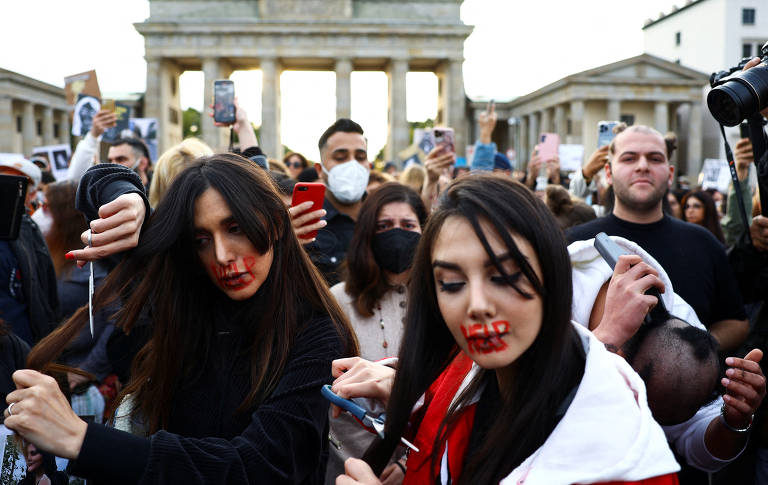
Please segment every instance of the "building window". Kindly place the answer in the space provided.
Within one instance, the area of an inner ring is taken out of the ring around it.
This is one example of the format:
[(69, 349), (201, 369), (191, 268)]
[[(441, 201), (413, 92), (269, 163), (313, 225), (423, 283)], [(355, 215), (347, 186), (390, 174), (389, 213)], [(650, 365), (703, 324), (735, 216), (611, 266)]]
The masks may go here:
[(42, 121), (40, 120), (36, 120), (36, 132), (38, 136), (42, 136)]
[(746, 43), (742, 45), (742, 57), (751, 57), (752, 55), (752, 44), (748, 43)]
[(755, 25), (755, 8), (742, 8), (742, 25)]
[(16, 132), (18, 133), (22, 133), (22, 118), (21, 116), (17, 116), (16, 119)]
[(678, 46), (681, 44), (681, 31), (680, 33), (679, 31), (675, 33), (675, 45)]
[(632, 114), (621, 114), (620, 117), (620, 121), (624, 123), (629, 126), (633, 125), (635, 120), (635, 116)]
[(566, 134), (568, 135), (572, 135), (572, 121), (571, 119), (567, 119), (566, 126)]
[(60, 125), (58, 123), (54, 123), (53, 128), (53, 137), (55, 138), (59, 138)]

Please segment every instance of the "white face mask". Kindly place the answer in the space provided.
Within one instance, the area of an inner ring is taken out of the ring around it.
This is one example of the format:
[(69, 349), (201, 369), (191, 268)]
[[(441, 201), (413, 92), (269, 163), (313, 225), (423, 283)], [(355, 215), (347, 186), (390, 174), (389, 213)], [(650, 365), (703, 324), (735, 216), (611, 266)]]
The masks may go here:
[(367, 187), (369, 176), (369, 171), (360, 163), (354, 160), (352, 160), (335, 165), (329, 172), (323, 165), (322, 169), (327, 174), (329, 189), (337, 200), (344, 204), (352, 204), (358, 202), (362, 197)]

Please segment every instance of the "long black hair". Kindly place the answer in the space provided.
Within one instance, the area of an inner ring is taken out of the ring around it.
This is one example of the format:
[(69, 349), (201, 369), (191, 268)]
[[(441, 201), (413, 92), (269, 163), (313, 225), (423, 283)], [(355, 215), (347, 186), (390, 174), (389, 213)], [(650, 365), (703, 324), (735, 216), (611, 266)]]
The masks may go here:
[[(401, 345), (398, 368), (388, 405), (385, 438), (376, 442), (366, 451), (365, 459), (379, 473), (393, 452), (408, 423), (414, 405), (458, 353), (459, 349), (439, 310), (432, 267), (433, 247), (446, 220), (452, 216), (468, 220), (497, 270), (506, 277), (510, 278), (491, 249), (480, 223), (487, 223), (504, 242), (511, 256), (542, 300), (543, 313), (540, 331), (533, 343), (513, 364), (516, 370), (511, 390), (502, 391), (503, 404), (479, 448), (469, 450), (458, 483), (497, 483), (542, 445), (559, 421), (558, 409), (583, 376), (585, 359), (575, 330), (570, 323), (572, 293), (571, 268), (565, 240), (552, 214), (525, 186), (509, 178), (495, 175), (473, 175), (454, 182), (441, 197), (437, 210), (431, 214), (415, 256), (411, 276), (405, 331)], [(512, 239), (512, 233), (528, 241), (538, 257), (541, 273), (540, 279)], [(473, 397), (472, 392), (464, 392), (450, 409), (441, 426), (443, 432)], [(483, 380), (495, 379), (495, 370), (487, 370), (478, 374), (467, 389), (478, 390)], [(438, 432), (432, 458), (432, 476), (437, 477), (436, 465), (444, 433)]]
[[(123, 305), (116, 317), (116, 325), (128, 334), (147, 308), (151, 308), (152, 336), (134, 359), (131, 377), (121, 395), (131, 394), (150, 434), (167, 426), (175, 392), (182, 380), (192, 378), (213, 347), (217, 312), (225, 312), (242, 330), (241, 351), (246, 353), (250, 361), (251, 385), (239, 411), (243, 412), (255, 406), (271, 393), (281, 376), (295, 337), (312, 315), (327, 314), (336, 327), (346, 355), (357, 355), (357, 342), (346, 318), (295, 236), (287, 210), (268, 174), (248, 160), (234, 154), (219, 154), (196, 160), (177, 176), (151, 218), (136, 247), (113, 271), (95, 296), (95, 309), (103, 308), (119, 299)], [(258, 252), (263, 254), (272, 249), (273, 260), (267, 277), (255, 295), (241, 303), (230, 300), (215, 286), (201, 264), (194, 242), (195, 202), (209, 188), (216, 190), (227, 203), (235, 220)], [(87, 307), (83, 307), (67, 322), (36, 346), (28, 360), (29, 366), (41, 368), (53, 359), (88, 321)]]

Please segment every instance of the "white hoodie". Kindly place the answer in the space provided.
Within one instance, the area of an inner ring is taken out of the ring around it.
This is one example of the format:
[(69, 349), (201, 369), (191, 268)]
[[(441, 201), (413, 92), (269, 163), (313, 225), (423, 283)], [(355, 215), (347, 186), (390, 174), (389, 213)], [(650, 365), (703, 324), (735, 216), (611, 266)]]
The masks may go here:
[[(636, 481), (677, 472), (680, 468), (669, 449), (663, 431), (653, 419), (647, 403), (645, 387), (642, 380), (621, 357), (607, 351), (601, 342), (588, 331), (574, 322), (586, 354), (585, 372), (571, 403), (563, 417), (543, 445), (499, 483), (506, 485), (552, 485), (585, 484), (618, 481)], [(460, 395), (478, 369), (474, 363), (455, 396)], [(447, 474), (447, 455), (443, 455), (442, 476), (444, 484)]]
[[(567, 247), (572, 261), (573, 287), (572, 319), (584, 327), (588, 327), (589, 319), (595, 299), (602, 285), (611, 278), (612, 270), (594, 247), (594, 239), (576, 241)], [(690, 465), (707, 472), (717, 471), (733, 460), (722, 460), (713, 456), (706, 448), (704, 438), (707, 428), (711, 421), (719, 416), (722, 401), (716, 400), (698, 411), (692, 418), (681, 424), (663, 427), (667, 440)], [(609, 236), (613, 241), (633, 254), (641, 256), (644, 262), (659, 272), (659, 278), (665, 283), (665, 292), (661, 295), (665, 305), (672, 315), (694, 326), (706, 330), (690, 305), (674, 292), (672, 284), (664, 269), (655, 259), (636, 243), (617, 236)]]

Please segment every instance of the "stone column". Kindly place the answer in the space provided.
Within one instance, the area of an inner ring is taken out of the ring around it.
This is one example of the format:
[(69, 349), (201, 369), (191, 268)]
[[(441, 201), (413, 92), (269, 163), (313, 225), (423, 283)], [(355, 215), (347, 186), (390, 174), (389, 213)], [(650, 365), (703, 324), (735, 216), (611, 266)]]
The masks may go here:
[(12, 97), (5, 95), (7, 96), (0, 96), (0, 133), (5, 134), (0, 137), (0, 152), (4, 152), (8, 153), (13, 152), (13, 138), (16, 132), (16, 128), (12, 106)]
[(620, 112), (621, 106), (619, 100), (612, 99), (607, 101), (606, 114), (607, 121), (616, 121), (620, 120)]
[[(537, 113), (532, 113), (528, 115), (528, 145), (531, 156), (535, 147), (538, 142), (539, 134), (539, 121)], [(527, 162), (526, 167), (527, 169)], [(530, 161), (530, 155), (529, 158)]]
[(578, 144), (582, 144), (585, 139), (584, 136), (584, 118), (585, 104), (583, 100), (573, 100), (570, 104), (571, 133), (569, 143)]
[(566, 140), (566, 128), (565, 109), (562, 104), (558, 104), (554, 110), (554, 132), (558, 134), (561, 140)]
[[(397, 159), (399, 152), (408, 146), (409, 137), (406, 108), (406, 74), (408, 70), (408, 61), (405, 59), (391, 59), (389, 64), (387, 73), (388, 77), (388, 89), (389, 93), (388, 100), (388, 138), (386, 151), (386, 155), (387, 160), (393, 160)], [(459, 145), (457, 140), (457, 150)]]
[(690, 105), (689, 118), (689, 124), (687, 150), (687, 174), (694, 180), (701, 169), (702, 163), (702, 108), (700, 103), (695, 102)]
[(336, 115), (337, 119), (342, 118), (351, 118), (351, 75), (353, 68), (352, 62), (348, 59), (337, 59), (335, 64), (336, 84)]
[(546, 108), (541, 111), (541, 122), (540, 131), (546, 133), (551, 132), (551, 114), (549, 108)]
[(469, 130), (470, 122), (467, 118), (466, 99), (463, 81), (463, 58), (454, 58), (441, 63), (436, 73), (439, 79), (440, 87), (438, 104), (439, 108), (438, 112), (442, 115), (438, 121), (440, 125), (452, 127), (455, 133), (455, 146), (458, 156), (464, 156)]
[(529, 159), (530, 154), (530, 150), (528, 142), (528, 122), (526, 116), (519, 116), (518, 118), (520, 127), (519, 128), (518, 136), (517, 140), (518, 144), (515, 148), (518, 161), (517, 167), (522, 167), (525, 162)]
[(203, 58), (202, 65), (204, 76), (204, 108), (201, 118), (202, 139), (216, 152), (226, 150), (228, 146), (230, 130), (229, 128), (222, 128), (215, 126), (214, 122), (212, 117), (208, 116), (209, 106), (213, 104), (214, 96), (214, 82), (217, 80), (227, 79), (231, 73), (231, 69), (223, 59), (212, 57), (214, 58)]
[(654, 128), (663, 134), (666, 134), (669, 130), (669, 113), (668, 106), (667, 102), (658, 101), (654, 105)]
[(64, 110), (59, 113), (59, 143), (66, 144), (70, 144), (71, 140), (69, 114), (69, 110)]
[(283, 153), (281, 138), (281, 98), (280, 83), (281, 67), (277, 59), (273, 58), (261, 58), (260, 64), (263, 75), (262, 102), (262, 122), (260, 134), (261, 138), (259, 142), (266, 156), (271, 158), (282, 159)]
[(42, 113), (42, 141), (43, 145), (51, 145), (55, 143), (53, 132), (54, 119), (53, 118), (53, 109), (49, 106), (44, 106)]
[(161, 93), (162, 59), (158, 58), (151, 57), (146, 58), (147, 68), (146, 87), (144, 99), (144, 116), (148, 118), (153, 118), (157, 119), (158, 150), (161, 152), (168, 148), (162, 143), (164, 135), (168, 128), (165, 125), (163, 115), (165, 111)]
[(36, 133), (36, 126), (34, 114), (34, 106), (32, 102), (24, 102), (22, 116), (22, 151), (24, 156), (26, 157), (30, 156), (35, 145), (37, 136)]

